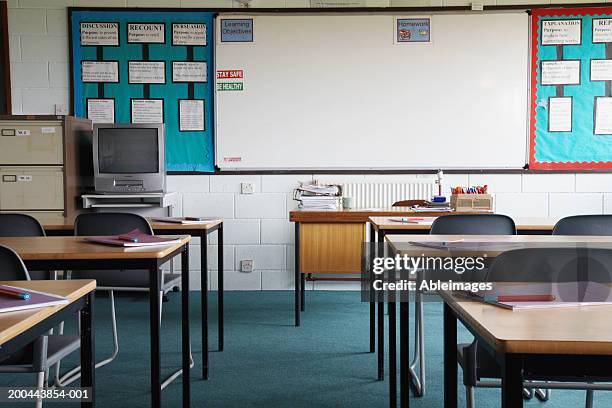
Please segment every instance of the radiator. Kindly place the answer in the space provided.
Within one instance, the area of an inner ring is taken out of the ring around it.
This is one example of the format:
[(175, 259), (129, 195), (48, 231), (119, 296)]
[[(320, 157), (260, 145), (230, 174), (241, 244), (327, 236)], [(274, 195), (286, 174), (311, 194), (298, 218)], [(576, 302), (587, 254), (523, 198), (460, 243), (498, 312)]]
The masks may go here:
[(396, 201), (415, 199), (429, 199), (438, 192), (438, 186), (434, 183), (413, 182), (411, 183), (339, 183), (342, 187), (342, 192), (344, 197), (353, 197), (353, 208), (378, 208), (391, 207)]

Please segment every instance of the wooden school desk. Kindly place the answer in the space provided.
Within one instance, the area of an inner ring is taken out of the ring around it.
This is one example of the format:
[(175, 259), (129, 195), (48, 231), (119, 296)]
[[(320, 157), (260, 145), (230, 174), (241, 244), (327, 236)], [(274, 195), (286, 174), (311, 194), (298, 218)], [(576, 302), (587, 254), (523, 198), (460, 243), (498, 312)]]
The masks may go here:
[(532, 310), (527, 313), (515, 312), (479, 302), (466, 301), (448, 292), (439, 292), (444, 304), (444, 408), (457, 408), (457, 320), (461, 321), (466, 328), (472, 333), (482, 347), (486, 348), (500, 363), (502, 370), (501, 408), (523, 407), (523, 369), (543, 376), (572, 377), (583, 377), (585, 382), (592, 378), (612, 378), (612, 328), (609, 323), (612, 305), (604, 305), (556, 309)]
[[(604, 236), (571, 236), (539, 235), (413, 235), (387, 235), (386, 240), (389, 244), (391, 251), (400, 255), (417, 256), (428, 256), (432, 257), (441, 256), (478, 256), (486, 252), (488, 258), (493, 258), (506, 251), (529, 245), (533, 247), (537, 245), (546, 246), (572, 245), (577, 242), (588, 244), (598, 247), (608, 248), (612, 249), (612, 241), (610, 237)], [(408, 405), (408, 390), (412, 374), (408, 368), (408, 302), (400, 302), (400, 394), (400, 399), (403, 407)], [(396, 328), (396, 313), (395, 302), (389, 302), (389, 359), (390, 393), (391, 401), (396, 402), (396, 372), (395, 359), (397, 351), (395, 342)], [(499, 245), (488, 244), (481, 250), (462, 250), (453, 246), (452, 250), (429, 248), (411, 244), (410, 241), (447, 241), (456, 239), (477, 240), (481, 242), (498, 243)], [(424, 366), (421, 375), (424, 375)]]
[(37, 280), (35, 281), (1, 281), (0, 285), (10, 285), (32, 290), (41, 291), (66, 297), (69, 303), (60, 305), (14, 312), (0, 313), (0, 361), (19, 350), (46, 333), (61, 322), (68, 319), (76, 313), (80, 313), (80, 337), (81, 387), (91, 387), (90, 399), (81, 401), (81, 407), (95, 407), (95, 378), (93, 310), (94, 291), (96, 287), (95, 280), (50, 281)]
[[(161, 286), (158, 269), (165, 263), (180, 255), (182, 271), (181, 283), (182, 287), (182, 343), (183, 407), (190, 406), (190, 384), (189, 380), (190, 364), (189, 303), (189, 236), (180, 237), (180, 243), (165, 246), (128, 248), (103, 245), (86, 242), (83, 237), (69, 237), (0, 237), (0, 245), (8, 246), (20, 255), (29, 270), (149, 270), (149, 311), (150, 333), (151, 383), (151, 406), (157, 408), (161, 406), (160, 328), (160, 320), (159, 316), (160, 298), (159, 293)], [(203, 348), (203, 356), (208, 352)]]
[[(402, 217), (394, 216), (390, 217), (376, 216), (369, 217), (370, 229), (370, 242), (384, 242), (386, 234), (400, 234), (404, 235), (417, 234), (428, 234), (431, 228), (431, 223), (437, 217), (423, 217), (419, 215), (414, 218), (424, 218), (424, 223), (410, 223), (397, 220)], [(541, 234), (546, 235), (551, 233), (557, 219), (539, 218), (517, 218), (515, 222), (518, 234), (530, 235), (537, 234)], [(378, 369), (378, 377), (381, 381), (384, 377), (384, 304), (379, 301), (378, 306), (376, 333), (378, 341), (377, 355)], [(416, 380), (413, 386), (416, 395), (420, 396), (424, 395), (424, 390), (425, 378), (412, 377)], [(415, 351), (420, 358), (415, 358), (415, 362), (424, 362), (424, 352), (423, 345), (417, 342)], [(370, 309), (371, 320), (374, 319), (374, 303), (371, 303)], [(370, 326), (370, 340), (373, 341), (374, 333), (374, 325)], [(417, 305), (416, 313), (419, 313), (421, 305)]]
[[(219, 351), (223, 351), (224, 347), (224, 290), (223, 237), (223, 219), (205, 224), (182, 224), (163, 222), (147, 218), (155, 234), (178, 235), (189, 235), (200, 238), (200, 261), (201, 283), (202, 290), (201, 311), (203, 317), (202, 324), (202, 342), (204, 350), (208, 350), (208, 292), (208, 252), (209, 244), (207, 239), (210, 234), (217, 230), (217, 254), (218, 296), (217, 300), (218, 308), (218, 345)], [(65, 219), (60, 221), (54, 220), (42, 220), (42, 224), (48, 236), (72, 236), (74, 232), (74, 220)], [(208, 353), (203, 353), (203, 379), (209, 379), (209, 358)]]

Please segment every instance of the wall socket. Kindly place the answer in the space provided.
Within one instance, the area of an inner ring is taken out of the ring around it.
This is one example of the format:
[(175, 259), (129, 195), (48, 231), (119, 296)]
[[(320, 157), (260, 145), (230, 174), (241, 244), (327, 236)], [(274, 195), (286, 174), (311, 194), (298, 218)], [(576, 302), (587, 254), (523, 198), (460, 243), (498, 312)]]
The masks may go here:
[(241, 184), (241, 194), (253, 194), (254, 192), (254, 185), (253, 183), (243, 182)]
[(253, 260), (241, 260), (240, 267), (240, 271), (243, 272), (252, 272), (253, 270), (254, 264)]

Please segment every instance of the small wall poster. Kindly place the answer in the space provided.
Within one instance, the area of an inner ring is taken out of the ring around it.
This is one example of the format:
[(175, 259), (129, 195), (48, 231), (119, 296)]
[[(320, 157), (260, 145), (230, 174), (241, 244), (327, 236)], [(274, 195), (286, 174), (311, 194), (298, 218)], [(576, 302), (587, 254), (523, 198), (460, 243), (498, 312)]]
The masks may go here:
[(164, 121), (163, 99), (131, 99), (131, 123), (163, 123)]
[(548, 118), (549, 132), (572, 132), (572, 97), (551, 97), (548, 104), (549, 114)]
[(119, 72), (118, 61), (82, 61), (81, 65), (82, 81), (86, 83), (119, 83)]
[(541, 45), (581, 45), (582, 20), (578, 19), (564, 19), (562, 20), (548, 20), (542, 21)]
[(580, 72), (581, 60), (558, 60), (554, 61), (541, 61), (541, 85), (576, 85), (580, 84)]
[(173, 82), (207, 82), (207, 62), (174, 61), (172, 66)]
[(163, 84), (166, 82), (165, 77), (165, 61), (129, 61), (128, 70), (128, 75), (129, 77), (128, 82), (131, 84)]
[(200, 23), (174, 23), (172, 26), (172, 45), (197, 46), (207, 46), (206, 24)]
[(431, 42), (431, 18), (398, 18), (396, 21), (396, 43), (427, 43)]
[(597, 135), (612, 135), (612, 97), (596, 97), (595, 104), (595, 126), (594, 133)]
[(204, 108), (204, 100), (200, 99), (183, 99), (179, 101), (179, 131), (205, 131)]
[(254, 33), (252, 17), (251, 19), (221, 19), (220, 28), (220, 32), (221, 42), (253, 42)]
[(161, 44), (165, 43), (165, 23), (127, 23), (128, 43), (140, 43), (147, 44), (156, 43)]
[(115, 123), (115, 99), (109, 99), (87, 98), (87, 118), (91, 120), (94, 123)]
[(80, 22), (80, 44), (83, 46), (119, 46), (119, 24), (115, 22)]

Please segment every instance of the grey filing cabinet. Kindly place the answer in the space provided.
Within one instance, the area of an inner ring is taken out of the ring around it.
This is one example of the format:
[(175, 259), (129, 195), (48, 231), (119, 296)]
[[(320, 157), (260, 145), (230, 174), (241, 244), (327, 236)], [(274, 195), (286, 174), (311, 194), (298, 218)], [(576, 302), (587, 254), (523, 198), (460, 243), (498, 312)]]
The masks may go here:
[(0, 212), (25, 212), (42, 219), (73, 217), (80, 207), (80, 195), (92, 184), (91, 148), (92, 126), (91, 121), (69, 116), (0, 116)]

